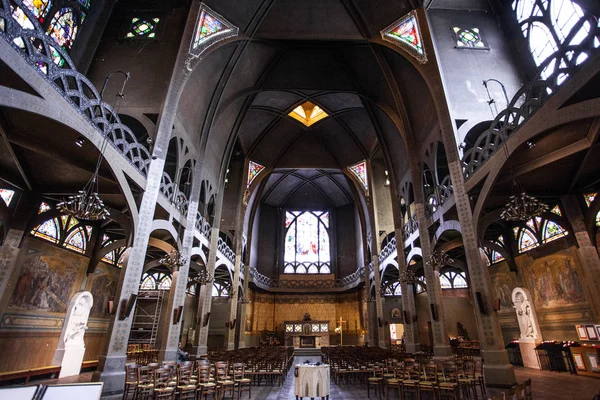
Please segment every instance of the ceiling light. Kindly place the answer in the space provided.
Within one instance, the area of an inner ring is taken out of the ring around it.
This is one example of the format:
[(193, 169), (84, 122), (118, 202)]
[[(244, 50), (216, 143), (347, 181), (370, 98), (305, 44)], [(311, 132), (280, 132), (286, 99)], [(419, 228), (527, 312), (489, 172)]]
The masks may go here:
[(288, 115), (308, 127), (321, 120), (329, 116), (325, 111), (315, 104), (307, 100), (306, 102), (298, 106), (291, 111)]

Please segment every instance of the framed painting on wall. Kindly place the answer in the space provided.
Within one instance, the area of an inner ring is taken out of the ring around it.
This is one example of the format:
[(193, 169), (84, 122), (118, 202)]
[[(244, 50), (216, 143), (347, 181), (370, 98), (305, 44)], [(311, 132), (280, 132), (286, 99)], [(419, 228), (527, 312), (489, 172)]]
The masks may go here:
[(583, 354), (579, 353), (572, 353), (575, 364), (578, 371), (587, 371), (587, 368), (586, 368), (583, 356)]
[(576, 325), (577, 334), (578, 334), (580, 340), (588, 340), (588, 337), (587, 332), (584, 326), (585, 325)]
[(588, 352), (586, 354), (588, 361), (588, 363), (592, 372), (600, 373), (600, 361), (599, 357), (597, 353)]
[(598, 340), (598, 335), (597, 333), (594, 325), (586, 325), (585, 327), (587, 332), (588, 340)]

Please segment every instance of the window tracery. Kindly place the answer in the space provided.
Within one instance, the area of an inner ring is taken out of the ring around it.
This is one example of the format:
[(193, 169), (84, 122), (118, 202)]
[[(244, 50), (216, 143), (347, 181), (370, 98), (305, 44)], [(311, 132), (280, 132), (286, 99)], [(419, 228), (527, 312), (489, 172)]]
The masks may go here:
[(536, 217), (527, 221), (523, 227), (523, 225), (513, 227), (514, 238), (516, 239), (518, 252), (522, 253), (549, 242), (568, 235), (568, 231), (558, 223), (554, 221), (540, 217)]
[(329, 228), (329, 211), (287, 211), (285, 215), (284, 265), (284, 273), (311, 274), (321, 273), (322, 274), (331, 273), (330, 262), (330, 248), (328, 228)]
[(384, 293), (384, 296), (400, 296), (402, 295), (402, 291), (400, 282), (396, 281), (397, 282), (393, 282), (386, 285)]
[(212, 297), (229, 297), (229, 291), (228, 287), (218, 282), (213, 282), (212, 291)]
[(142, 276), (140, 285), (140, 289), (145, 290), (170, 290), (172, 279), (170, 275), (163, 272), (145, 272)]
[(439, 276), (440, 280), (440, 285), (442, 289), (455, 289), (468, 288), (466, 273), (461, 271), (460, 272), (450, 271), (444, 271), (446, 272), (441, 272)]

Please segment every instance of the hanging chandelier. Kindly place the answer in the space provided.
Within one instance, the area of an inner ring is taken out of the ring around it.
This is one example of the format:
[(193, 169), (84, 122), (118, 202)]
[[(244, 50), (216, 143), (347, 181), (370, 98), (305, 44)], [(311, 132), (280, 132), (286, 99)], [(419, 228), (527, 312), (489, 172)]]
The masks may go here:
[(185, 260), (177, 249), (173, 249), (166, 255), (162, 257), (159, 261), (159, 263), (167, 267), (173, 271), (177, 270), (185, 264)]
[(399, 282), (403, 284), (412, 285), (416, 283), (417, 281), (417, 277), (413, 271), (409, 268), (406, 268), (405, 271), (400, 272), (399, 275)]
[[(108, 135), (104, 135), (100, 148), (100, 152), (95, 169), (90, 179), (80, 191), (75, 195), (69, 196), (65, 199), (57, 204), (57, 209), (63, 214), (69, 215), (82, 220), (105, 220), (110, 214), (102, 199), (99, 195), (99, 171), (104, 157), (104, 153), (108, 140)], [(121, 91), (116, 94), (118, 98), (123, 99), (125, 86), (130, 77), (130, 74), (122, 71), (117, 71), (107, 75), (100, 93), (100, 101), (103, 101), (104, 92), (111, 76), (115, 73), (123, 73), (125, 77)], [(115, 114), (118, 114), (118, 110), (115, 110)], [(108, 121), (112, 123), (115, 121)]]
[(513, 193), (501, 212), (500, 216), (503, 220), (516, 222), (529, 220), (540, 215), (549, 209), (548, 205), (536, 198), (526, 193), (526, 192), (514, 179), (513, 184)]
[(450, 265), (454, 264), (454, 259), (451, 258), (442, 250), (438, 251), (434, 251), (432, 255), (430, 256), (428, 261), (426, 262), (427, 266), (431, 266), (434, 270), (438, 270), (442, 267), (446, 265)]

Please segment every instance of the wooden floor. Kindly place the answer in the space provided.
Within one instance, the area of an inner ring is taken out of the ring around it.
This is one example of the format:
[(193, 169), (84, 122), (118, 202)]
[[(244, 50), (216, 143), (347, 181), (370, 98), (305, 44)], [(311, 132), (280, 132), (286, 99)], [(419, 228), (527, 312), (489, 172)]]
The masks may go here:
[[(519, 382), (532, 378), (533, 396), (535, 400), (592, 400), (594, 396), (600, 392), (600, 379), (572, 375), (562, 373), (521, 368), (515, 368), (517, 378)], [(292, 367), (283, 386), (275, 387), (266, 386), (252, 387), (252, 400), (294, 400), (294, 376)], [(363, 400), (368, 399), (366, 385), (337, 385), (332, 382), (330, 400)], [(46, 381), (30, 382), (34, 384), (70, 383), (75, 382), (90, 382), (92, 372), (73, 377)], [(295, 362), (299, 363), (308, 359), (313, 362), (320, 361), (319, 357), (296, 357)], [(499, 394), (502, 390), (488, 387), (488, 396)], [(118, 400), (122, 396), (110, 396), (102, 399)], [(247, 399), (247, 393), (242, 394), (242, 400)], [(377, 398), (371, 391), (371, 399)], [(393, 392), (389, 399), (395, 399)]]

